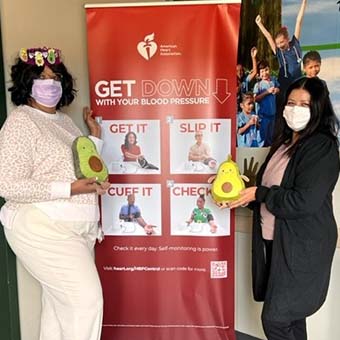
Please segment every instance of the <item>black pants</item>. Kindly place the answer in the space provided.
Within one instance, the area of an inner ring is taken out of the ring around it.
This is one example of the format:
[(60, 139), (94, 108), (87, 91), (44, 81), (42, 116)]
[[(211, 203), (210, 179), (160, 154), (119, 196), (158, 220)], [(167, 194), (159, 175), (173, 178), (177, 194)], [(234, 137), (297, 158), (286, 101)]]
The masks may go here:
[[(262, 323), (265, 334), (268, 340), (307, 340), (306, 325), (306, 319), (299, 320), (285, 323), (272, 321), (262, 318)], [(273, 240), (264, 240), (265, 247), (266, 261), (266, 275), (267, 279), (269, 279), (272, 253)]]
[(265, 334), (268, 340), (307, 340), (306, 323), (306, 319), (283, 323), (284, 322), (276, 322), (262, 319), (262, 323)]

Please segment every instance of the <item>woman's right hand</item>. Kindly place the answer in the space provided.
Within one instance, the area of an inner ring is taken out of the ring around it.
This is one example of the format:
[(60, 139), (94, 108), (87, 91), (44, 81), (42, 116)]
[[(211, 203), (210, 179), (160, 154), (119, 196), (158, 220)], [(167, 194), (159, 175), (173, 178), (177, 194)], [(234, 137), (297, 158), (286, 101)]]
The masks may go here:
[(105, 192), (102, 192), (104, 188), (99, 184), (98, 185), (97, 180), (94, 176), (93, 178), (86, 179), (88, 178), (83, 179), (79, 179), (71, 183), (71, 195), (94, 193), (102, 194)]

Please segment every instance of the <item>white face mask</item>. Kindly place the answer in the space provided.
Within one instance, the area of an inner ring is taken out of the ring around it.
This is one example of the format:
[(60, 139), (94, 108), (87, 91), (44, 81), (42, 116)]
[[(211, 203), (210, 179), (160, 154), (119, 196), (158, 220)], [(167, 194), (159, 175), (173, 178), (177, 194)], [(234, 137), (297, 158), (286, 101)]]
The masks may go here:
[(310, 108), (306, 107), (299, 106), (295, 105), (297, 106), (285, 106), (283, 113), (283, 117), (285, 118), (287, 124), (293, 131), (297, 132), (302, 130), (306, 127), (309, 122), (311, 117)]

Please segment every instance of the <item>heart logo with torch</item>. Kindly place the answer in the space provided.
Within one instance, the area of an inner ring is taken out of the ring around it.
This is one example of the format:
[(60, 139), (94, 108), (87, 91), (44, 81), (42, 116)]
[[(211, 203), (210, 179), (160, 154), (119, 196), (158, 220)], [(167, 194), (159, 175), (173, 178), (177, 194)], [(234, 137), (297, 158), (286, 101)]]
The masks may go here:
[(139, 42), (137, 46), (137, 49), (140, 55), (147, 60), (149, 60), (153, 57), (156, 52), (158, 47), (156, 43), (155, 41), (154, 43), (154, 33), (145, 36), (144, 41)]

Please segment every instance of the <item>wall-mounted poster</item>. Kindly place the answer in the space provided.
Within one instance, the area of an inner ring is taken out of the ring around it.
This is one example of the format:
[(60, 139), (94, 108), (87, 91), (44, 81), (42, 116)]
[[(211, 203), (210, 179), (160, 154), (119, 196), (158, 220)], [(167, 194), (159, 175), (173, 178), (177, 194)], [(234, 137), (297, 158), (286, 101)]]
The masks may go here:
[(339, 66), (340, 57), (339, 4), (333, 0), (293, 0), (285, 1), (243, 0), (242, 5), (237, 67), (236, 67), (238, 87), (237, 96), (237, 147), (267, 147), (271, 145), (275, 131), (275, 116), (282, 114), (286, 90), (293, 81), (302, 76), (320, 78), (328, 89), (336, 114), (340, 118), (340, 70)]

